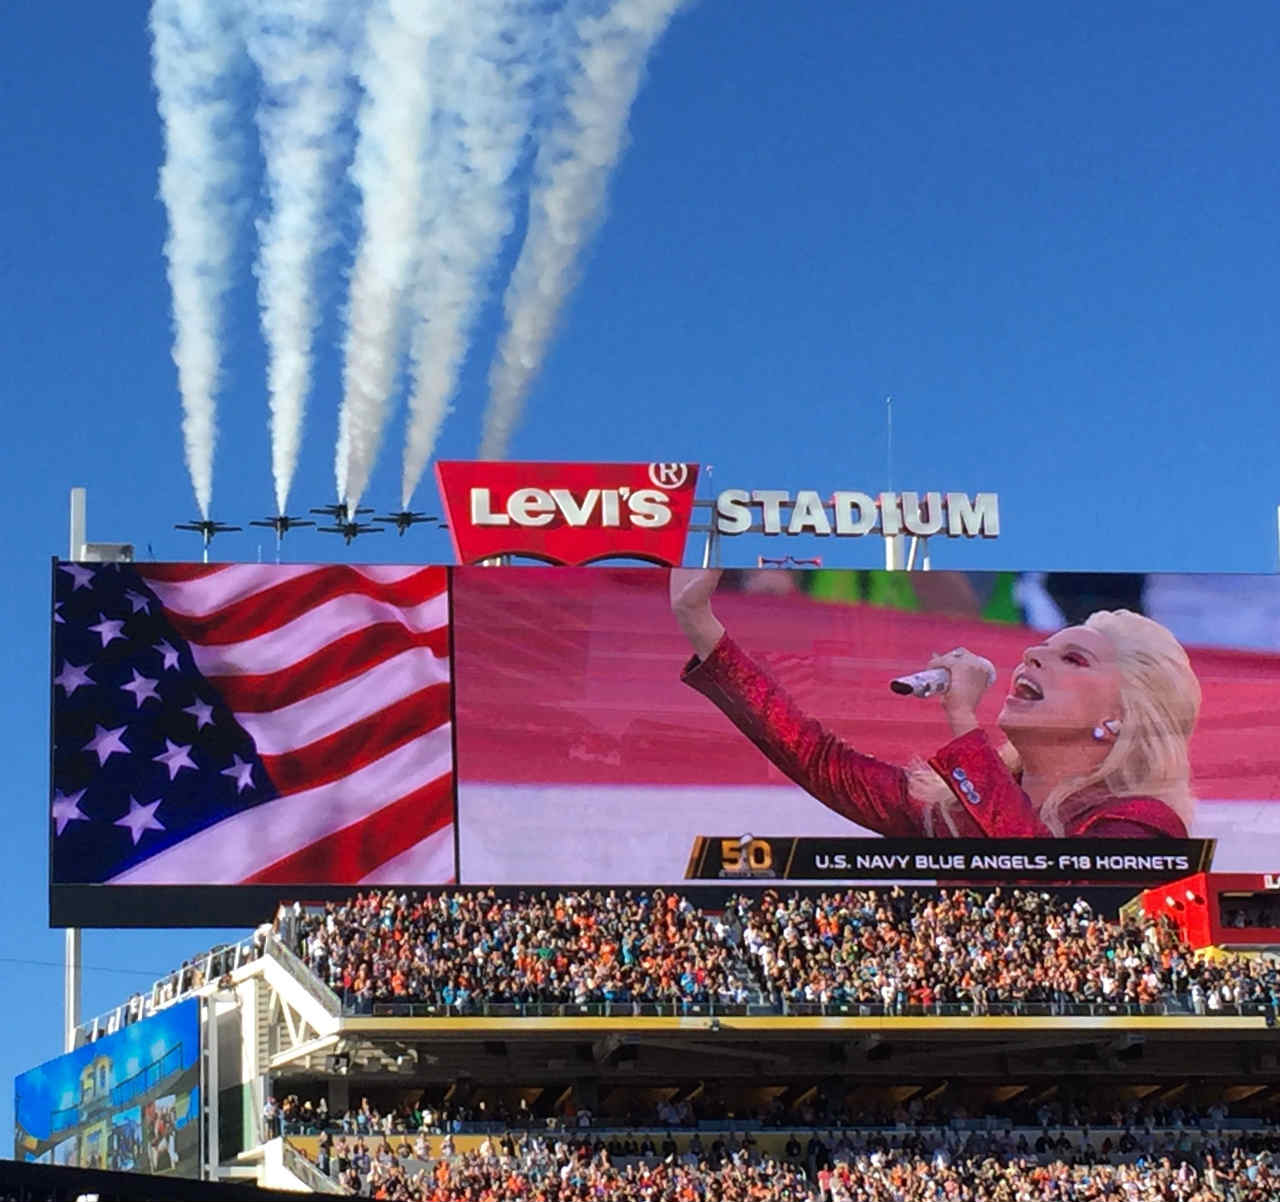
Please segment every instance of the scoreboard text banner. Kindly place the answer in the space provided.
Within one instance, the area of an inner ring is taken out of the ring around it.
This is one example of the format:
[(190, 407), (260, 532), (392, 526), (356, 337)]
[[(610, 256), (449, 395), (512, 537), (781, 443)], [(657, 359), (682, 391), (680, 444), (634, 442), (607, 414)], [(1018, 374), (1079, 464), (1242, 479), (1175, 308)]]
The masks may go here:
[(1212, 862), (1213, 840), (1144, 840), (1137, 847), (1133, 840), (948, 840), (944, 843), (913, 840), (768, 837), (748, 836), (700, 836), (695, 840), (686, 875), (691, 880), (913, 880), (977, 883), (1007, 883), (1012, 880), (1049, 884), (1150, 883), (1173, 880), (1206, 870)]

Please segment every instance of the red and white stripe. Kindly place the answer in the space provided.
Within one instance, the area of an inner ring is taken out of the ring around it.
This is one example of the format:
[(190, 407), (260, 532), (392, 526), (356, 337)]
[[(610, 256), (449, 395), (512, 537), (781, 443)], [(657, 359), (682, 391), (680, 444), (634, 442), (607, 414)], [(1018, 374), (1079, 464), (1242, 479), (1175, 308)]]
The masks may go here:
[(447, 579), (446, 569), (390, 566), (148, 565), (139, 570), (164, 606), (169, 620), (190, 645), (197, 665), (251, 737), (280, 797), (231, 816), (115, 877), (115, 883), (299, 884), (448, 883), (455, 879), (451, 705)]

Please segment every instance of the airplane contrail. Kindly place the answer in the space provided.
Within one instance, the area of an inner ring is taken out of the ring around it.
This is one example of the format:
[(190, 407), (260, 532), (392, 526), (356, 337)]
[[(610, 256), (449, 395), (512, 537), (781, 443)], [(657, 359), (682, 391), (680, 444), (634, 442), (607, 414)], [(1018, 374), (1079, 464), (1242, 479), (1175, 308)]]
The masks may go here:
[(356, 148), (350, 175), (362, 198), (362, 229), (349, 285), (343, 388), (335, 469), (339, 499), (354, 508), (366, 488), (380, 444), (398, 363), (406, 300), (415, 267), (436, 91), (430, 51), (448, 25), (455, 0), (373, 0), (366, 24), (365, 47), (356, 73), (364, 93), (356, 117)]
[(409, 342), (412, 379), (403, 463), (402, 504), (407, 510), (448, 413), (476, 315), (486, 291), (489, 273), (515, 218), (510, 178), (520, 159), (532, 118), (530, 87), (534, 72), (529, 35), (539, 17), (528, 5), (507, 0), (470, 0), (465, 19), (454, 32), (442, 87), (448, 92), (444, 134), (436, 158), (439, 171), (430, 185), (439, 195), (423, 230), (416, 297), (416, 325)]
[(316, 294), (318, 260), (327, 246), (326, 225), (344, 146), (338, 127), (351, 96), (347, 85), (350, 54), (340, 39), (343, 0), (253, 0), (247, 13), (247, 48), (263, 79), (257, 117), (270, 210), (258, 223), (259, 247), (256, 265), (262, 328), (267, 347), (272, 469), (278, 514), (284, 512), (297, 465), (306, 406), (312, 378), (312, 342), (321, 315)]
[(151, 15), (154, 84), (164, 132), (165, 159), (160, 172), (159, 192), (168, 214), (169, 227), (165, 250), (173, 302), (174, 352), (183, 411), (183, 432), (186, 458), (201, 516), (208, 519), (211, 502), (214, 448), (216, 441), (216, 394), (220, 364), (220, 307), (230, 284), (235, 225), (235, 188), (239, 175), (239, 153), (230, 83), (242, 46), (232, 7), (202, 0), (154, 0)]
[(505, 326), (489, 376), (489, 400), (483, 420), (480, 458), (501, 458), (505, 455), (532, 379), (542, 361), (564, 301), (574, 283), (580, 254), (603, 217), (608, 180), (624, 149), (627, 117), (642, 80), (645, 63), (652, 48), (685, 0), (618, 0), (602, 13), (585, 16), (576, 24), (577, 47), (562, 116), (538, 149), (526, 237), (504, 297)]

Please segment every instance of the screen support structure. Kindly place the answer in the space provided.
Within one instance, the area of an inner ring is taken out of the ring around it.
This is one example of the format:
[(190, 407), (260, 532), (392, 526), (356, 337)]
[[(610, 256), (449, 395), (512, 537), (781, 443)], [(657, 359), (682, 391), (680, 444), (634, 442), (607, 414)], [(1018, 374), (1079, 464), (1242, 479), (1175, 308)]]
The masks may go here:
[[(82, 975), (82, 933), (79, 928), (67, 927), (64, 933), (64, 1052), (74, 1051), (76, 1035), (81, 1019)], [(70, 490), (69, 560), (76, 561), (83, 556), (86, 525), (86, 490), (81, 486)]]
[(217, 1020), (217, 1001), (220, 991), (201, 1000), (200, 1033), (202, 1078), (201, 1082), (204, 1120), (200, 1152), (201, 1160), (201, 1178), (208, 1180), (218, 1180), (220, 1159), (219, 1146), (219, 1084), (220, 1078), (218, 1060), (219, 1050)]
[[(717, 530), (713, 512), (712, 520), (708, 520), (707, 537), (703, 552), (701, 567), (705, 569), (720, 566), (719, 543)], [(704, 480), (709, 486), (711, 481), (714, 469), (712, 465), (707, 465), (704, 470)], [(714, 499), (711, 503), (714, 510)]]
[(906, 566), (904, 562), (905, 537), (901, 534), (884, 534), (885, 566), (885, 571), (902, 571)]

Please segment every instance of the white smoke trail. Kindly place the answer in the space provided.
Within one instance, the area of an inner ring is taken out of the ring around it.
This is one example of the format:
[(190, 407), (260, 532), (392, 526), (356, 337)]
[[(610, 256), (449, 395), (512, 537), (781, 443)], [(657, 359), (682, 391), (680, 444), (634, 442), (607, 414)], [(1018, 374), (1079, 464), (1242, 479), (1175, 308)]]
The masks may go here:
[(642, 80), (644, 66), (651, 49), (685, 0), (619, 0), (601, 14), (584, 17), (576, 28), (578, 47), (562, 118), (539, 148), (526, 238), (503, 300), (506, 324), (490, 374), (490, 396), (484, 417), (480, 457), (504, 457), (530, 383), (542, 360), (563, 302), (575, 282), (575, 271), (582, 249), (603, 218), (608, 180), (624, 149), (627, 117)]
[(396, 373), (407, 291), (412, 281), (421, 222), (435, 90), (430, 61), (431, 50), (446, 27), (457, 0), (374, 0), (366, 25), (366, 42), (358, 74), (364, 93), (356, 118), (357, 140), (351, 176), (361, 195), (363, 226), (350, 281), (342, 400), (335, 468), (339, 498), (354, 509), (366, 487), (378, 451)]
[(447, 415), (476, 315), (486, 290), (488, 273), (515, 221), (510, 179), (519, 160), (532, 117), (529, 87), (534, 73), (528, 38), (539, 16), (525, 5), (505, 0), (469, 0), (464, 20), (452, 34), (441, 87), (449, 94), (444, 133), (437, 156), (438, 172), (431, 185), (438, 198), (423, 231), (417, 293), (417, 324), (409, 344), (412, 376), (402, 478), (402, 506), (408, 508)]
[(160, 195), (168, 213), (169, 229), (165, 247), (173, 304), (174, 352), (183, 411), (183, 430), (186, 458), (201, 516), (208, 519), (211, 501), (214, 447), (216, 440), (216, 393), (220, 363), (220, 306), (231, 280), (235, 219), (234, 189), (238, 178), (238, 144), (233, 134), (235, 113), (231, 97), (231, 78), (242, 48), (231, 7), (212, 0), (154, 0), (151, 16), (154, 79), (164, 131), (165, 160), (160, 173)]
[(338, 130), (348, 99), (349, 54), (338, 37), (344, 0), (252, 0), (247, 15), (246, 44), (263, 80), (257, 120), (264, 159), (269, 212), (258, 224), (259, 250), (256, 266), (262, 326), (268, 353), (268, 390), (271, 420), (272, 464), (277, 510), (283, 514), (297, 465), (306, 404), (312, 380), (312, 342), (320, 318), (316, 285), (318, 261), (327, 244), (324, 227), (344, 146)]

